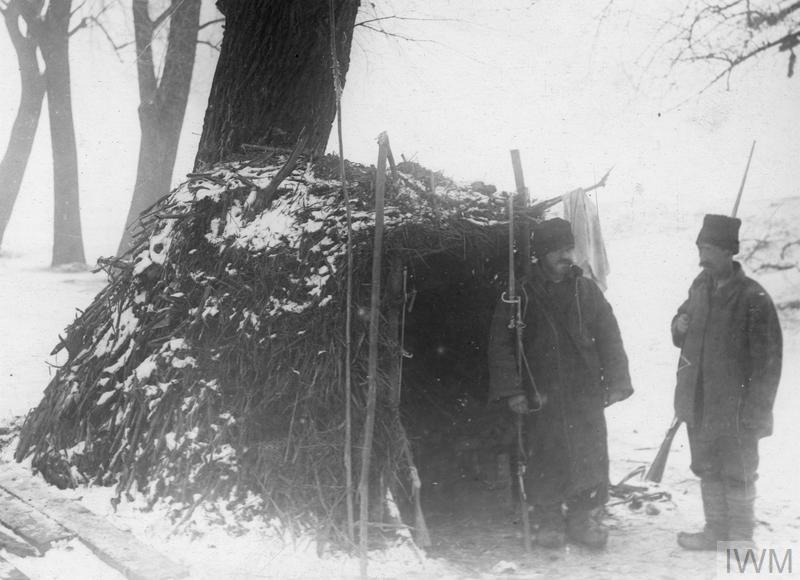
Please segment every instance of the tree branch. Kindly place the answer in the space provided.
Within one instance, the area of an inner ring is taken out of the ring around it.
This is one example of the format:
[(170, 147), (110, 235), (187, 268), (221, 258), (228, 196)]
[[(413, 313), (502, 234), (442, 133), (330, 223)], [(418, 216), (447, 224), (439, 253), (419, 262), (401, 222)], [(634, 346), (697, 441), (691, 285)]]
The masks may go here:
[(5, 8), (3, 14), (10, 39), (18, 54), (25, 50), (25, 44), (31, 43), (35, 44), (35, 40), (28, 36), (25, 36), (20, 29), (17, 16), (21, 15), (20, 8), (20, 0), (12, 0), (12, 2), (7, 3)]
[(88, 23), (89, 19), (88, 17), (83, 17), (80, 21), (75, 27), (68, 31), (67, 36), (70, 37), (81, 29), (86, 28)]
[(163, 11), (160, 15), (151, 21), (154, 30), (159, 28), (161, 24), (175, 12), (180, 3), (173, 0), (168, 8)]
[[(110, 37), (104, 28), (99, 18), (110, 8), (110, 3), (106, 3), (101, 8), (97, 14), (84, 17), (81, 20), (73, 29), (68, 32), (68, 36), (71, 36), (79, 30), (83, 28), (87, 28), (90, 23), (101, 27), (108, 38)], [(78, 12), (79, 8), (86, 4), (84, 3), (71, 13), (70, 17), (71, 17)], [(112, 42), (112, 46), (116, 49), (116, 45)]]
[(787, 16), (800, 9), (800, 1), (797, 1), (792, 4), (774, 13), (758, 13), (758, 19), (752, 20), (751, 27), (758, 28), (765, 24), (768, 26), (773, 26), (783, 21)]
[(83, 1), (85, 2), (81, 2), (75, 9), (70, 12), (70, 18), (75, 15), (78, 11), (85, 6), (86, 2), (85, 0)]
[(196, 44), (202, 45), (206, 45), (218, 52), (220, 51), (220, 47), (219, 45), (207, 40), (203, 40), (199, 39)]
[(734, 57), (725, 57), (711, 53), (704, 55), (686, 59), (687, 62), (718, 60), (728, 63), (726, 68), (718, 74), (702, 89), (701, 93), (724, 77), (730, 74), (734, 68), (751, 59), (761, 53), (777, 46), (797, 44), (798, 38), (800, 38), (800, 31), (793, 31), (783, 36), (776, 40), (765, 43), (750, 51)]
[(133, 41), (126, 42), (121, 44), (116, 44), (112, 37), (110, 33), (105, 26), (99, 19), (95, 19), (94, 24), (101, 30), (108, 41), (111, 45), (115, 52), (119, 53), (123, 49), (133, 44)]
[(427, 39), (419, 39), (411, 37), (406, 36), (398, 33), (391, 32), (366, 24), (362, 24), (363, 28), (382, 34), (388, 37), (395, 38), (406, 41), (411, 42), (422, 42), (433, 43), (434, 41)]
[(225, 21), (225, 18), (219, 18), (217, 19), (211, 20), (207, 22), (203, 23), (198, 26), (198, 32), (202, 30), (207, 27), (211, 26), (215, 24), (221, 23)]
[(388, 16), (371, 18), (357, 23), (356, 22), (355, 27), (377, 22), (388, 20), (412, 21), (415, 22), (461, 22), (461, 19), (447, 18), (438, 18), (404, 17), (393, 15)]

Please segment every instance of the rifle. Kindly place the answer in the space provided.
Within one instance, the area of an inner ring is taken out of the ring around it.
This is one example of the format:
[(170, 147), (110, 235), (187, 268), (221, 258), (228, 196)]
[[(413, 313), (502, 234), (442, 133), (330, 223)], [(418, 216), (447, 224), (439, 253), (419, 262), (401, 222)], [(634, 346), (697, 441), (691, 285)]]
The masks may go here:
[[(662, 478), (669, 451), (676, 433), (682, 421), (676, 416), (668, 429), (656, 455), (645, 476), (646, 480), (659, 483)], [(738, 210), (756, 143), (755, 139), (751, 146), (746, 166), (733, 208), (731, 213), (731, 217), (736, 217)]]
[(645, 475), (645, 479), (653, 482), (660, 483), (662, 479), (666, 463), (667, 457), (676, 433), (682, 422), (675, 416), (660, 446), (655, 458), (649, 468)]
[[(509, 282), (508, 291), (502, 295), (501, 299), (510, 306), (509, 329), (514, 329), (516, 336), (516, 364), (517, 378), (521, 380), (522, 331), (521, 298), (516, 295), (516, 287), (514, 257), (514, 218), (513, 195), (509, 194), (508, 206), (509, 218)], [(529, 552), (531, 542), (530, 521), (525, 484), (526, 456), (524, 447), (522, 418), (521, 414), (515, 413), (515, 419), (517, 435), (517, 459), (516, 472), (519, 491), (520, 512), (523, 529), (523, 541), (525, 553)]]
[[(501, 299), (510, 306), (510, 312), (508, 328), (514, 330), (515, 334), (516, 366), (517, 380), (523, 385), (523, 369), (530, 383), (530, 413), (541, 409), (542, 399), (538, 391), (523, 349), (523, 331), (524, 325), (522, 314), (521, 297), (516, 294), (515, 264), (514, 257), (515, 234), (514, 223), (514, 196), (510, 194), (508, 201), (509, 227), (509, 284), (507, 293), (504, 293)], [(517, 467), (516, 472), (519, 491), (520, 512), (523, 529), (523, 539), (525, 552), (530, 551), (531, 537), (529, 509), (525, 487), (525, 476), (527, 459), (523, 436), (523, 422), (521, 414), (515, 412), (515, 418), (517, 437)], [(512, 150), (511, 154), (517, 190), (527, 202), (527, 191), (525, 187), (520, 158), (518, 150)], [(526, 225), (523, 229), (520, 251), (525, 264), (529, 264), (530, 242), (530, 228)]]

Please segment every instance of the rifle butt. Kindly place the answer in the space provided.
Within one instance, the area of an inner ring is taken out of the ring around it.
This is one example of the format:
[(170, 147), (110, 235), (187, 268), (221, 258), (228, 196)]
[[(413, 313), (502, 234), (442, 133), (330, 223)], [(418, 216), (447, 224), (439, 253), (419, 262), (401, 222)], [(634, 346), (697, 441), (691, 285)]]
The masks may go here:
[(669, 428), (650, 467), (645, 475), (645, 479), (656, 483), (660, 483), (662, 479), (671, 446), (678, 429), (681, 423), (676, 417)]

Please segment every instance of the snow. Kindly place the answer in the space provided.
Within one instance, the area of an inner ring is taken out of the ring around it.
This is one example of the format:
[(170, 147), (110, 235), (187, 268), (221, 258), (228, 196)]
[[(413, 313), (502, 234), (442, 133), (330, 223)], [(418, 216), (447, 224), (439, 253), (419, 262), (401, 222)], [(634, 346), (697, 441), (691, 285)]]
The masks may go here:
[[(629, 358), (636, 392), (632, 398), (607, 410), (612, 481), (618, 481), (636, 466), (650, 461), (671, 419), (677, 352), (668, 338), (669, 321), (698, 270), (694, 241), (706, 207), (665, 200), (642, 203), (633, 198), (627, 202), (600, 204), (612, 271), (607, 295), (618, 317)], [(319, 553), (311, 535), (294, 536), (274, 525), (246, 521), (220, 504), (212, 510), (197, 510), (188, 522), (173, 522), (165, 505), (148, 512), (142, 510), (141, 497), (111, 509), (113, 489), (91, 488), (63, 492), (164, 553), (188, 566), (193, 580), (224, 578), (358, 578), (359, 560), (324, 549)], [(676, 438), (661, 488), (672, 493), (672, 502), (658, 502), (636, 512), (625, 505), (610, 506), (611, 539), (607, 550), (594, 556), (573, 548), (552, 561), (534, 554), (532, 563), (487, 555), (486, 571), (474, 577), (530, 577), (538, 575), (572, 578), (714, 577), (714, 555), (684, 553), (673, 542), (676, 531), (698, 527), (702, 520), (697, 479), (690, 473), (686, 437), (683, 428)], [(50, 365), (64, 363), (65, 353), (48, 355), (66, 325), (74, 319), (76, 308), (85, 308), (106, 281), (101, 273), (51, 271), (44, 268), (48, 255), (0, 255), (0, 298), (7, 307), (0, 310), (0, 352), (0, 388), (3, 395), (2, 422), (7, 424), (37, 403), (51, 375)], [(796, 310), (781, 310), (785, 344), (783, 381), (775, 407), (775, 434), (761, 443), (757, 541), (796, 544), (800, 541), (800, 521), (796, 507), (800, 485), (800, 421), (796, 420), (800, 391), (793, 384), (800, 371), (800, 318)], [(800, 221), (800, 198), (745, 202), (742, 211), (743, 255), (758, 239), (771, 242), (761, 260), (776, 263), (792, 259), (791, 246), (781, 254)], [(31, 579), (122, 578), (119, 574), (97, 560), (80, 541), (73, 540), (51, 549), (44, 557), (20, 559), (1, 552)], [(370, 556), (370, 575), (379, 578), (462, 578), (462, 570), (453, 563), (429, 557), (406, 542)], [(752, 275), (767, 288), (777, 304), (796, 301), (800, 293), (800, 273), (795, 267)], [(180, 339), (164, 344), (174, 366), (192, 362), (174, 356), (186, 347)], [(329, 272), (322, 267), (311, 278), (299, 282), (321, 289)], [(141, 379), (156, 370), (156, 360), (146, 359), (136, 371)], [(132, 333), (137, 321), (128, 313), (122, 313), (120, 326)], [(302, 310), (306, 305), (276, 301), (274, 308)], [(171, 450), (182, 443), (168, 432), (164, 441)], [(204, 195), (213, 195), (213, 182), (203, 188)], [(215, 452), (230, 457), (231, 450), (220, 448)], [(12, 449), (5, 448), (2, 457), (8, 461)], [(208, 306), (204, 315), (212, 315), (216, 307)]]

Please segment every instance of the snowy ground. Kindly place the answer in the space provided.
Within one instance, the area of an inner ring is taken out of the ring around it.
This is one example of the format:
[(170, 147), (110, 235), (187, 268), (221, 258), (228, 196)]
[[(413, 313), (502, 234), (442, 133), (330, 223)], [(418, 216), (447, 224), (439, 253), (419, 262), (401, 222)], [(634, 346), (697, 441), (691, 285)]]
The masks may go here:
[[(372, 557), (369, 575), (382, 578), (543, 577), (582, 578), (715, 578), (714, 554), (687, 554), (674, 545), (675, 532), (697, 526), (702, 521), (697, 481), (688, 470), (689, 457), (684, 430), (676, 438), (661, 488), (672, 493), (672, 502), (657, 502), (650, 511), (619, 505), (609, 507), (612, 535), (607, 551), (593, 554), (574, 547), (563, 552), (522, 554), (511, 516), (501, 510), (479, 519), (481, 505), (465, 506), (448, 520), (431, 519), (432, 532), (455, 534), (449, 550), (430, 551), (437, 557), (427, 557), (407, 545)], [(694, 242), (703, 214), (667, 201), (601, 206), (602, 219), (612, 266), (608, 296), (617, 313), (631, 364), (636, 396), (608, 411), (612, 482), (651, 460), (671, 419), (676, 351), (669, 341), (668, 323), (698, 270)], [(58, 358), (48, 356), (61, 331), (104, 285), (103, 274), (50, 271), (47, 255), (18, 253), (0, 255), (0, 327), (4, 331), (0, 337), (0, 421), (6, 425), (37, 403)], [(265, 527), (232, 530), (222, 522), (213, 523), (196, 513), (189, 535), (156, 512), (142, 513), (135, 504), (123, 504), (115, 514), (110, 506), (111, 489), (83, 489), (66, 492), (172, 557), (188, 565), (193, 578), (342, 578), (358, 576), (358, 560), (330, 554), (318, 556), (314, 544), (302, 541), (285, 541)], [(775, 435), (761, 443), (757, 541), (765, 545), (800, 546), (800, 513), (796, 508), (800, 486), (800, 420), (800, 392), (793, 383), (800, 374), (800, 317), (797, 310), (783, 310), (785, 366), (775, 410)], [(4, 554), (33, 579), (120, 578), (114, 571), (97, 561), (75, 540), (47, 553), (43, 558), (22, 560)], [(800, 197), (781, 200), (752, 202), (743, 207), (742, 239), (781, 240), (792, 234), (800, 220)], [(800, 297), (800, 273), (795, 269), (753, 276), (764, 284), (778, 305)]]

